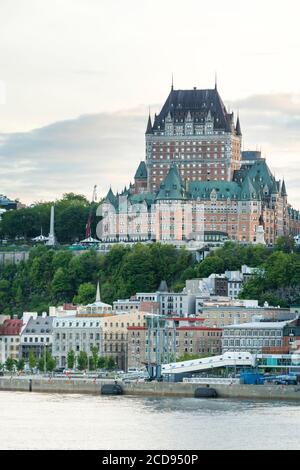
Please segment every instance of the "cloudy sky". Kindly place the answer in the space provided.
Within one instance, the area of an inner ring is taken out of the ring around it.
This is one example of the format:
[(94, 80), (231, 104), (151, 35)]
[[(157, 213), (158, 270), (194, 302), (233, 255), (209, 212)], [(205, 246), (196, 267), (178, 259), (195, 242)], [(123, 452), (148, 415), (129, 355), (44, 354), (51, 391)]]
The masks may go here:
[(139, 161), (144, 158), (144, 134), (149, 105), (152, 112), (158, 112), (169, 92), (173, 71), (175, 88), (209, 88), (214, 86), (214, 76), (217, 71), (219, 90), (227, 107), (240, 113), (245, 149), (261, 148), (277, 178), (285, 177), (291, 202), (300, 209), (298, 185), (300, 173), (300, 39), (299, 29), (300, 0), (253, 0), (247, 2), (239, 0), (216, 0), (212, 2), (198, 0), (79, 0), (0, 0), (0, 192), (28, 203), (33, 201), (54, 199), (67, 191), (80, 192), (90, 197), (94, 183), (98, 185), (100, 195), (104, 194), (111, 183), (114, 190), (122, 189), (132, 178)]

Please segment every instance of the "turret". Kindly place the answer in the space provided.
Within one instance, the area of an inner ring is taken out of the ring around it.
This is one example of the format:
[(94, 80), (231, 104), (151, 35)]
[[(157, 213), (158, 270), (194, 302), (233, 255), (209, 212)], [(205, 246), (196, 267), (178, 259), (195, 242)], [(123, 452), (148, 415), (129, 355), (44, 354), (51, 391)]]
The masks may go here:
[(241, 137), (242, 136), (242, 132), (241, 129), (239, 116), (237, 117), (236, 128), (236, 135)]
[(144, 134), (148, 135), (153, 134), (152, 126), (152, 122), (150, 114), (149, 115), (147, 126), (146, 133)]

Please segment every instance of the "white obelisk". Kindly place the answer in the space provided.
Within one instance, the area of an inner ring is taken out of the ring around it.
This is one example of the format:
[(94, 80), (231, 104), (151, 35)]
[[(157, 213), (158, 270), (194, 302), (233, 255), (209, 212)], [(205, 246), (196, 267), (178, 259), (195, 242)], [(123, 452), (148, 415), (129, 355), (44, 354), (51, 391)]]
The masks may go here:
[(50, 230), (48, 240), (46, 244), (49, 246), (54, 246), (56, 245), (56, 241), (54, 229), (54, 206), (52, 206), (51, 209), (50, 227)]

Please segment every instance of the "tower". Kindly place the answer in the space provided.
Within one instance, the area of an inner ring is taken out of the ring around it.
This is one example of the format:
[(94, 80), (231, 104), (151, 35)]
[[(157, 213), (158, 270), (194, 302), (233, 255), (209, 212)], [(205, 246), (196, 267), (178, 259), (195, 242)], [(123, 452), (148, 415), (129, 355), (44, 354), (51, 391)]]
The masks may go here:
[(46, 244), (48, 245), (46, 246), (55, 246), (56, 244), (56, 240), (54, 228), (55, 218), (55, 213), (54, 206), (51, 207), (50, 226), (50, 230), (48, 240)]
[(240, 169), (242, 134), (239, 116), (235, 124), (233, 113), (228, 112), (221, 98), (216, 86), (212, 89), (207, 89), (175, 90), (173, 85), (168, 97), (159, 114), (155, 116), (153, 124), (149, 115), (146, 133), (146, 160), (148, 184), (148, 191), (155, 192), (159, 190), (161, 184), (167, 175), (172, 163), (177, 163), (182, 180), (193, 181), (231, 181), (235, 171)]

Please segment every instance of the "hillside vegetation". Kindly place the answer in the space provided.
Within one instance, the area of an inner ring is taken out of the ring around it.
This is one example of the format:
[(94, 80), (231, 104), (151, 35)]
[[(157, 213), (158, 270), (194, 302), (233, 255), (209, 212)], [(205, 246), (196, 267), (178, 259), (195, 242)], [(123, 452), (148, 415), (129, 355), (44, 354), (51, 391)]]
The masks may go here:
[(213, 273), (222, 273), (226, 270), (239, 270), (242, 264), (262, 268), (246, 285), (240, 297), (256, 299), (262, 304), (266, 301), (274, 305), (288, 306), (300, 303), (300, 253), (291, 245), (290, 240), (281, 240), (273, 250), (262, 246), (244, 246), (229, 242), (223, 247), (211, 253), (203, 262), (197, 263), (189, 252), (184, 249), (176, 250), (173, 246), (157, 244), (145, 245), (138, 244), (131, 248), (117, 245), (106, 255), (98, 255), (93, 249), (78, 256), (67, 250), (55, 250), (42, 246), (33, 248), (30, 252), (29, 261), (14, 265), (7, 265), (0, 268), (0, 313), (21, 315), (23, 311), (41, 311), (48, 310), (49, 305), (57, 305), (65, 302), (88, 303), (95, 299), (97, 281), (100, 280), (102, 300), (109, 303), (120, 298), (127, 298), (138, 292), (156, 291), (161, 280), (166, 280), (170, 288), (179, 291), (184, 287), (186, 279), (208, 276)]

